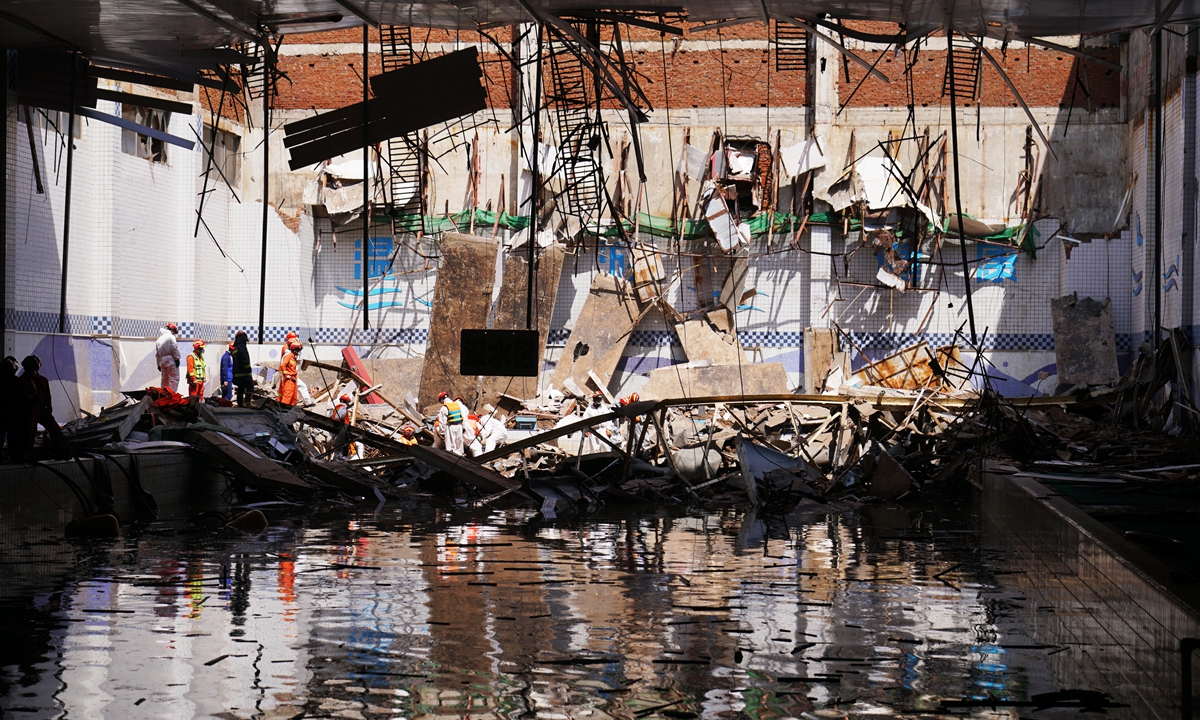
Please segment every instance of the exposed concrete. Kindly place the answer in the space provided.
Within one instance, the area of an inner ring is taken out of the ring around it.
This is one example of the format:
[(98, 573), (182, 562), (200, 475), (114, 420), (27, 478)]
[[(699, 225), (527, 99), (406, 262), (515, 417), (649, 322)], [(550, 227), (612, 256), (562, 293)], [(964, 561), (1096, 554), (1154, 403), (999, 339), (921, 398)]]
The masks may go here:
[(788, 393), (791, 389), (782, 363), (744, 363), (740, 365), (680, 368), (682, 367), (667, 367), (651, 371), (650, 380), (640, 391), (641, 400), (655, 400), (692, 397)]
[(676, 325), (676, 331), (689, 362), (709, 360), (715, 365), (734, 365), (745, 360), (739, 344), (731, 333), (718, 333), (704, 320), (693, 320)]
[(610, 385), (614, 372), (623, 353), (638, 314), (637, 307), (628, 284), (619, 278), (603, 273), (595, 276), (587, 299), (551, 378), (551, 384), (561, 389), (565, 380), (570, 377), (580, 388), (586, 388), (589, 379), (588, 372), (592, 371)]
[(1092, 298), (1070, 295), (1051, 301), (1059, 383), (1060, 387), (1079, 384), (1100, 385), (1115, 383), (1120, 378), (1117, 363), (1111, 303), (1108, 299), (1099, 301)]

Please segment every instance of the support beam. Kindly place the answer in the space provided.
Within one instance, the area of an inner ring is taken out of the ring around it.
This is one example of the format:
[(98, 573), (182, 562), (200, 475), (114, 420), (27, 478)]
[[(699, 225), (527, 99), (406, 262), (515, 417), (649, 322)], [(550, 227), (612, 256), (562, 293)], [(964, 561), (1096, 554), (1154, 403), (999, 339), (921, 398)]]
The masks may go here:
[(950, 91), (950, 113), (956, 214), (958, 219), (959, 241), (962, 267), (964, 274), (964, 287), (972, 344), (977, 345), (978, 339), (973, 308), (970, 277), (971, 271), (968, 261), (966, 248), (967, 238), (963, 228), (959, 153), (957, 119), (957, 102), (954, 81), (954, 64), (951, 54), (947, 53), (948, 86)]
[(1072, 48), (1062, 45), (1037, 38), (1027, 38), (1023, 41), (1029, 44), (1038, 46), (1072, 55), (1101, 66), (1120, 71), (1122, 67), (1119, 63), (1115, 63), (1075, 48)]
[(270, 112), (271, 92), (271, 62), (264, 54), (263, 65), (264, 82), (263, 97), (263, 182), (260, 266), (260, 285), (258, 339), (258, 344), (262, 345), (265, 340), (265, 310), (269, 207), (269, 174), (270, 170), (269, 155)]

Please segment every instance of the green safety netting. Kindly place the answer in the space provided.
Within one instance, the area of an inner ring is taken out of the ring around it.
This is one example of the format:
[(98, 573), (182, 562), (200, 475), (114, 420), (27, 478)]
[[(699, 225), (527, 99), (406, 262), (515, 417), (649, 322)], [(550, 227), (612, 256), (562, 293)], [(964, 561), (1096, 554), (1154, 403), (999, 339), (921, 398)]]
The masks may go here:
[[(408, 232), (423, 230), (426, 235), (447, 231), (465, 232), (471, 228), (472, 210), (463, 211), (441, 216), (424, 216), (415, 213), (396, 216), (374, 216), (371, 222), (380, 223), (394, 222), (396, 230)], [(638, 212), (636, 227), (639, 232), (658, 237), (681, 238), (687, 240), (709, 237), (710, 232), (706, 219), (686, 219), (678, 223), (669, 218)], [(781, 212), (761, 213), (746, 221), (753, 237), (794, 231), (804, 224), (805, 217)], [(476, 232), (496, 227), (516, 231), (529, 227), (531, 216), (475, 209), (473, 213)], [(1016, 240), (1024, 236), (1021, 248), (1032, 256), (1036, 250), (1035, 240), (1041, 235), (1033, 226), (1024, 234), (1024, 225), (1016, 225), (994, 235), (975, 238), (987, 242), (1015, 245)], [(624, 220), (620, 228), (614, 225), (588, 227), (588, 231), (597, 237), (612, 238), (634, 232), (635, 224)], [(807, 224), (839, 224), (844, 220), (840, 212), (813, 213), (807, 217)], [(851, 218), (849, 224), (851, 230), (861, 230), (861, 221)], [(948, 218), (942, 227), (943, 233), (949, 230)]]

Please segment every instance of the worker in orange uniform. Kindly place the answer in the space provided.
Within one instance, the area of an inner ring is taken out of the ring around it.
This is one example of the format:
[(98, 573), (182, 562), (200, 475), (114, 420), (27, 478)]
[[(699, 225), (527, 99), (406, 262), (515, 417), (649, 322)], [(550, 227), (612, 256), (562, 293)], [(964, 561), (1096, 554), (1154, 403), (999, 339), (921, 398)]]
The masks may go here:
[(193, 342), (193, 351), (186, 357), (186, 377), (188, 384), (188, 397), (194, 397), (203, 398), (207, 376), (204, 355), (205, 341), (198, 339)]
[(281, 359), (287, 352), (293, 342), (299, 342), (299, 337), (297, 332), (293, 331), (288, 331), (285, 336), (285, 340), (281, 349)]
[(281, 375), (277, 400), (282, 404), (295, 406), (298, 401), (298, 357), (302, 350), (302, 345), (298, 340), (294, 340), (289, 343), (288, 348), (281, 361), (279, 371)]
[(407, 425), (402, 428), (400, 440), (401, 444), (406, 445), (417, 445), (418, 441), (415, 435), (415, 428), (411, 425)]
[[(352, 402), (351, 396), (347, 394), (343, 394), (339, 397), (338, 402), (330, 412), (330, 417), (350, 426), (352, 418), (350, 406)], [(345, 457), (349, 459), (361, 459), (361, 448), (357, 442), (349, 442), (346, 449)]]

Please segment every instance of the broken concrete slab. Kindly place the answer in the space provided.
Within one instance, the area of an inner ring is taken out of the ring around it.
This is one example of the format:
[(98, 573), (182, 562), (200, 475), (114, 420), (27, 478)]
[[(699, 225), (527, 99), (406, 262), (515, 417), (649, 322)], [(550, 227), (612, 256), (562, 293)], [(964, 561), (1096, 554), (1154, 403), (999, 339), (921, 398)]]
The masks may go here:
[(643, 305), (660, 296), (662, 292), (660, 283), (666, 276), (657, 252), (652, 248), (647, 248), (641, 245), (634, 245), (632, 249), (634, 258), (633, 267), (633, 279), (635, 291), (639, 301)]
[(589, 370), (602, 378), (612, 378), (625, 348), (639, 313), (631, 289), (624, 280), (601, 272), (595, 276), (587, 299), (577, 319), (551, 379), (551, 385), (562, 388), (567, 378), (571, 378), (581, 389), (587, 386)]
[(443, 261), (437, 277), (430, 321), (429, 337), (418, 396), (420, 407), (425, 408), (436, 404), (439, 392), (446, 391), (452, 396), (462, 396), (470, 406), (476, 404), (477, 378), (460, 376), (460, 330), (486, 328), (491, 308), (491, 299), (495, 276), (495, 266), (499, 245), (496, 240), (455, 233), (445, 233), (441, 246)]
[(188, 432), (189, 442), (213, 457), (241, 483), (264, 490), (289, 492), (304, 495), (311, 495), (317, 490), (313, 486), (268, 458), (256, 448), (223, 432), (212, 430), (193, 430)]
[(745, 361), (742, 351), (734, 336), (717, 332), (704, 320), (692, 320), (676, 325), (675, 329), (689, 361), (710, 360), (715, 365), (734, 365)]
[(745, 288), (748, 271), (748, 260), (744, 255), (735, 258), (728, 273), (725, 278), (718, 299), (718, 303), (730, 311), (736, 311), (745, 292)]
[[(492, 329), (513, 330), (526, 329), (528, 269), (527, 251), (508, 253), (504, 261), (502, 282), (496, 304)], [(535, 264), (534, 327), (538, 329), (538, 361), (543, 358), (558, 289), (565, 252), (563, 245), (555, 244), (543, 249)], [(498, 406), (502, 393), (522, 398), (536, 397), (538, 393), (538, 377), (483, 376), (479, 406), (487, 402)]]
[(1059, 387), (1070, 387), (1078, 384), (1093, 385), (1106, 385), (1116, 383), (1120, 377), (1117, 364), (1111, 300), (1107, 298), (1102, 301), (1072, 294), (1051, 301), (1051, 307)]
[(415, 459), (449, 474), (480, 491), (491, 494), (519, 488), (521, 483), (504, 476), (492, 469), (485, 467), (465, 458), (435, 447), (422, 445), (414, 445), (407, 448)]
[(682, 368), (678, 366), (660, 368), (650, 372), (650, 380), (639, 393), (644, 400), (660, 400), (693, 397), (727, 396), (736, 394), (755, 395), (786, 394), (791, 390), (786, 372), (781, 363), (746, 363), (739, 365)]
[(673, 453), (674, 464), (680, 475), (688, 479), (695, 479), (707, 477), (714, 475), (719, 471), (723, 458), (718, 450), (709, 448), (706, 452), (705, 445), (679, 449)]
[(834, 363), (834, 355), (838, 350), (836, 331), (831, 328), (809, 327), (804, 329), (803, 338), (803, 386), (805, 395), (824, 393), (826, 380)]

